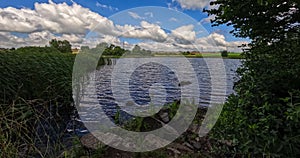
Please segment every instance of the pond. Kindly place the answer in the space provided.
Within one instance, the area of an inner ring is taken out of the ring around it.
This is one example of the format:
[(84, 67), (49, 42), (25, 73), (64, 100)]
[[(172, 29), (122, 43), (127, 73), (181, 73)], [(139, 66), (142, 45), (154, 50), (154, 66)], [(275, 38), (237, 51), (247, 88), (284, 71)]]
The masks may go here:
[[(180, 81), (177, 73), (183, 73), (186, 78), (192, 78), (195, 74), (199, 85), (198, 89), (200, 93), (195, 93), (195, 89), (191, 88), (186, 91), (188, 95), (199, 98), (198, 106), (209, 106), (210, 103), (220, 104), (223, 100), (217, 98), (225, 98), (232, 93), (234, 93), (233, 88), (234, 82), (238, 80), (238, 76), (236, 74), (236, 69), (241, 65), (241, 61), (236, 59), (204, 58), (191, 58), (187, 59), (192, 67), (193, 71), (187, 71), (186, 63), (180, 63), (174, 59), (162, 60), (168, 63), (169, 66), (164, 65), (157, 62), (148, 62), (136, 64), (141, 59), (131, 58), (124, 58), (120, 59), (113, 59), (105, 65), (100, 67), (93, 75), (95, 80), (93, 84), (96, 88), (96, 100), (87, 99), (81, 102), (80, 118), (86, 121), (91, 120), (95, 117), (102, 118), (96, 112), (98, 108), (102, 108), (106, 115), (112, 118), (116, 114), (118, 109), (122, 109), (122, 116), (127, 119), (134, 116), (130, 112), (152, 105), (153, 104), (161, 106), (181, 99), (181, 88), (192, 83)], [(217, 79), (211, 80), (213, 72), (215, 78), (226, 78), (219, 81), (226, 81), (220, 83)], [(171, 67), (181, 67), (180, 71), (174, 72)], [(92, 96), (94, 92), (87, 92), (86, 95)], [(129, 66), (134, 67), (134, 69), (130, 69)], [(210, 67), (206, 64), (210, 62)], [(221, 70), (222, 67), (226, 69)], [(212, 92), (212, 86), (214, 89)], [(222, 73), (221, 71), (226, 71)], [(224, 91), (224, 86), (226, 90)]]

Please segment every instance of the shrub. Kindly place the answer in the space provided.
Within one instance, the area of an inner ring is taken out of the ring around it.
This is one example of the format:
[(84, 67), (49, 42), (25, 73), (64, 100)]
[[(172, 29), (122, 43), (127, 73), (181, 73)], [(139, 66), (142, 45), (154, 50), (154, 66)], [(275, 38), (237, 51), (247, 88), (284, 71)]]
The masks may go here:
[(224, 51), (221, 51), (221, 56), (224, 57), (228, 57), (228, 53), (225, 49)]
[(294, 157), (300, 154), (300, 132), (299, 128), (300, 112), (300, 63), (300, 48), (298, 39), (291, 37), (272, 44), (261, 43), (251, 47), (251, 50), (244, 54), (246, 58), (243, 64), (243, 67), (238, 70), (238, 74), (242, 76), (241, 80), (235, 85), (236, 94), (230, 96), (224, 107), (219, 119), (211, 134), (212, 138), (225, 141), (231, 143), (215, 145), (224, 153), (258, 156), (256, 154), (270, 156), (274, 157), (277, 156)]

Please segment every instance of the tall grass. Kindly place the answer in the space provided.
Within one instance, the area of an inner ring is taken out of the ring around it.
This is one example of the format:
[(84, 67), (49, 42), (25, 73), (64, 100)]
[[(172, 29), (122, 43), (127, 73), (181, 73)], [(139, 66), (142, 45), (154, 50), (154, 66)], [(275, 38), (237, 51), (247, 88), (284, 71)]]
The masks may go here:
[(16, 51), (0, 53), (0, 157), (21, 157), (25, 156), (40, 157), (56, 156), (63, 147), (60, 140), (63, 130), (63, 122), (73, 110), (72, 101), (72, 71), (75, 55), (69, 54), (62, 54), (45, 48), (31, 49), (35, 52), (31, 52), (26, 49), (21, 49)]
[[(65, 132), (66, 125), (75, 109), (73, 105), (72, 90), (72, 72), (75, 59), (75, 55), (61, 53), (52, 48), (46, 47), (27, 47), (21, 48), (14, 51), (4, 52), (0, 52), (0, 157), (56, 157), (65, 149), (65, 143), (63, 139)], [(83, 63), (81, 66), (83, 66), (81, 76), (92, 70), (91, 63), (97, 62), (96, 65), (102, 65), (105, 60), (97, 60), (98, 55), (94, 54), (81, 53)]]
[(72, 81), (72, 72), (73, 64), (75, 56), (70, 54), (52, 53), (30, 52), (32, 53), (16, 52), (8, 52), (4, 53), (0, 53), (0, 68), (1, 72), (0, 79), (0, 97), (1, 95), (0, 102), (3, 103), (10, 103), (18, 97), (25, 98), (28, 100), (36, 99), (36, 98), (48, 100), (58, 100), (65, 104), (69, 105), (72, 99), (71, 93), (72, 91), (71, 87)]

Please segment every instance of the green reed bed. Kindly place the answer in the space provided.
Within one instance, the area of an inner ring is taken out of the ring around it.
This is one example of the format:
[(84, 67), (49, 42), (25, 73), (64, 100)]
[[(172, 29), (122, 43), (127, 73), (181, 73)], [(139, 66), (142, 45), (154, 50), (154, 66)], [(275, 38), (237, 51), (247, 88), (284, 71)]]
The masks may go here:
[[(0, 126), (0, 157), (18, 157), (28, 155), (41, 157), (53, 155), (54, 148), (58, 148), (59, 136), (52, 137), (52, 145), (50, 142), (49, 128), (53, 126), (57, 126), (56, 131), (62, 130), (57, 123), (62, 120), (63, 115), (69, 113), (73, 110), (72, 105), (72, 72), (75, 55), (69, 54), (62, 54), (51, 48), (31, 47), (19, 49), (15, 51), (5, 52), (0, 52)], [(54, 116), (60, 116), (56, 118), (57, 122), (52, 118)], [(41, 137), (44, 131), (46, 139)]]

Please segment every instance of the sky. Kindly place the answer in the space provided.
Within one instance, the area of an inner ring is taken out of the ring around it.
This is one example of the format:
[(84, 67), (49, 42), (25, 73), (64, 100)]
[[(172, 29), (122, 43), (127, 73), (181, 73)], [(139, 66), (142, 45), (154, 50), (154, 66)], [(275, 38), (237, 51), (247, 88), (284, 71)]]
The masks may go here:
[(228, 32), (233, 28), (225, 25), (216, 27), (212, 27), (210, 21), (215, 16), (210, 16), (202, 12), (203, 8), (209, 8), (218, 7), (209, 5), (210, 0), (110, 0), (69, 0), (65, 1), (61, 0), (41, 0), (37, 1), (29, 0), (11, 0), (7, 1), (1, 0), (0, 7), (0, 47), (5, 48), (29, 46), (45, 46), (53, 38), (70, 41), (73, 47), (87, 46), (94, 47), (97, 43), (105, 42), (121, 46), (126, 49), (130, 49), (137, 44), (145, 49), (156, 51), (184, 51), (188, 50), (211, 51), (218, 51), (222, 50), (235, 51), (241, 51), (239, 45), (249, 42), (249, 39), (236, 38)]

